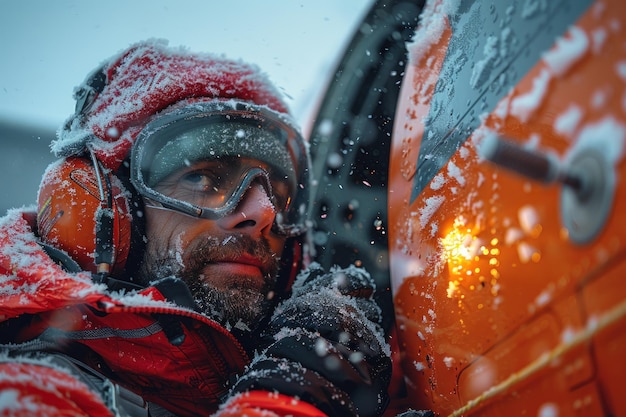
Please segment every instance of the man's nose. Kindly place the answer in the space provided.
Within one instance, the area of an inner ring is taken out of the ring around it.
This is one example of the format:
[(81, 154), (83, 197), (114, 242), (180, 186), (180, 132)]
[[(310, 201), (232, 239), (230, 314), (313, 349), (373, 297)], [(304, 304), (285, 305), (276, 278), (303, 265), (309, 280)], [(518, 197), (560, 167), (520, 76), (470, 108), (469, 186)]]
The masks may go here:
[(260, 182), (254, 181), (248, 189), (239, 203), (232, 212), (218, 220), (218, 224), (224, 229), (237, 231), (241, 233), (245, 233), (259, 237), (270, 231), (276, 215), (276, 210), (266, 189)]

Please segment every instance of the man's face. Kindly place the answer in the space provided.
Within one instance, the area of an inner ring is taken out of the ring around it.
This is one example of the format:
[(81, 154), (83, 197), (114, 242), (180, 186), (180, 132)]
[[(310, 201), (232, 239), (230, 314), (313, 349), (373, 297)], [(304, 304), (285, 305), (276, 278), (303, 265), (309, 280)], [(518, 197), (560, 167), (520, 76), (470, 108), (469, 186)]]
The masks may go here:
[[(142, 278), (147, 282), (173, 275), (186, 281), (201, 311), (224, 325), (250, 327), (269, 311), (285, 237), (275, 235), (271, 230), (276, 211), (262, 183), (254, 182), (234, 211), (216, 220), (200, 219), (162, 208), (153, 207), (148, 203), (146, 209), (146, 223), (147, 245), (141, 272)], [(188, 199), (190, 191), (194, 193), (211, 185), (206, 169), (198, 170), (194, 165), (173, 174), (158, 186), (158, 191), (170, 197)]]

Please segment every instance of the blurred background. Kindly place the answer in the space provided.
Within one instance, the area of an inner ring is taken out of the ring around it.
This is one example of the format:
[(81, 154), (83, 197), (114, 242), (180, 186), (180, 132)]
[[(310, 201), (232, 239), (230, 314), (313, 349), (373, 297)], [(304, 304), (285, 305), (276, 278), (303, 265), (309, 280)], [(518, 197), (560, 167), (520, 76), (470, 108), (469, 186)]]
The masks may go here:
[(283, 92), (294, 115), (306, 132), (311, 127), (313, 114), (344, 50), (362, 18), (373, 4), (372, 0), (273, 0), (269, 2), (254, 0), (232, 0), (225, 2), (210, 0), (148, 0), (93, 2), (73, 0), (23, 0), (19, 2), (0, 2), (0, 120), (0, 217), (8, 208), (34, 205), (41, 174), (53, 159), (48, 146), (59, 128), (74, 109), (73, 90), (102, 61), (137, 41), (150, 38), (167, 39), (172, 46), (186, 46), (192, 51), (211, 52), (257, 64)]

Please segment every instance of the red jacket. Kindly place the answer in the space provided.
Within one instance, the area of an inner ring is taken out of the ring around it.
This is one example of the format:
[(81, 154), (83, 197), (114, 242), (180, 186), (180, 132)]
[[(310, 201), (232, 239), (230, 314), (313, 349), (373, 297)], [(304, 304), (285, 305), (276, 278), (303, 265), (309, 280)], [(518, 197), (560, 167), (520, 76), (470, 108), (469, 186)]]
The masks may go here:
[[(94, 284), (89, 273), (68, 273), (56, 264), (40, 247), (33, 232), (31, 216), (12, 209), (0, 222), (0, 340), (1, 344), (26, 342), (36, 338), (52, 341), (70, 356), (77, 356), (79, 351), (91, 352), (87, 357), (78, 358), (109, 377), (114, 382), (180, 416), (206, 416), (215, 413), (228, 389), (226, 382), (242, 372), (249, 359), (243, 348), (228, 331), (207, 317), (167, 302), (155, 288), (148, 288), (138, 293), (109, 293), (104, 285)], [(58, 367), (43, 362), (9, 360), (0, 353), (0, 415), (32, 416), (34, 406), (36, 415), (108, 415), (101, 398), (83, 383)], [(168, 339), (155, 315), (162, 319), (163, 315), (183, 321), (184, 341), (175, 347)], [(276, 400), (276, 415), (289, 414), (284, 410), (285, 404), (295, 412), (295, 405), (286, 399)], [(238, 415), (236, 409), (256, 407), (240, 400), (229, 402), (235, 405), (227, 414)], [(9, 332), (5, 329), (17, 320), (26, 320), (16, 331)], [(323, 415), (311, 407), (309, 415)], [(260, 398), (268, 398), (267, 393), (254, 393)]]

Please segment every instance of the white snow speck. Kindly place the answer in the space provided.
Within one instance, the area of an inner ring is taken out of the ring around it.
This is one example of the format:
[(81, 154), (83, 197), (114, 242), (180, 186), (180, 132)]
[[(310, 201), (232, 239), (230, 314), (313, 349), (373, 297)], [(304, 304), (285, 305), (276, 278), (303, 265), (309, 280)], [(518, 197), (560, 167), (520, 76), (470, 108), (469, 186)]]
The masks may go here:
[(456, 180), (459, 184), (459, 185), (464, 186), (466, 182), (464, 177), (463, 177), (461, 169), (455, 165), (451, 160), (447, 165), (447, 171), (448, 175)]
[(576, 334), (576, 331), (570, 327), (566, 327), (563, 331), (561, 335), (561, 341), (566, 344), (572, 342)]
[(619, 61), (616, 65), (616, 69), (617, 73), (623, 81), (626, 81), (626, 61), (622, 60), (623, 61)]
[(559, 410), (557, 405), (552, 403), (546, 403), (541, 406), (538, 412), (537, 417), (558, 417), (559, 415)]
[(560, 76), (564, 74), (579, 60), (583, 57), (589, 46), (589, 41), (584, 31), (576, 26), (572, 26), (565, 37), (561, 37), (557, 40), (554, 48), (543, 54), (543, 59), (554, 75)]
[(573, 137), (574, 133), (578, 126), (583, 115), (581, 108), (573, 104), (557, 117), (554, 123), (554, 128), (556, 132), (565, 136), (569, 138)]
[(443, 361), (447, 368), (451, 368), (453, 367), (455, 363), (455, 359), (451, 357), (445, 357), (444, 356)]
[(421, 227), (424, 229), (432, 216), (441, 206), (445, 200), (445, 197), (441, 196), (433, 196), (426, 199), (424, 207), (419, 210), (420, 214), (419, 218)]
[(592, 49), (595, 54), (600, 54), (603, 46), (608, 36), (607, 31), (603, 28), (598, 28), (592, 32), (591, 36), (592, 40)]
[(569, 151), (566, 160), (579, 153), (581, 148), (588, 148), (593, 149), (601, 153), (605, 157), (607, 161), (614, 165), (622, 158), (625, 146), (626, 136), (626, 126), (610, 116), (609, 116), (597, 122), (588, 124), (583, 127), (578, 136), (575, 144)]
[(523, 18), (528, 19), (545, 12), (547, 8), (547, 0), (525, 0), (522, 6), (522, 12), (521, 14)]
[(430, 184), (430, 188), (434, 190), (438, 190), (442, 188), (446, 181), (445, 180), (444, 176), (441, 174), (437, 174), (433, 179)]
[(328, 136), (332, 133), (333, 129), (333, 125), (332, 120), (328, 119), (325, 119), (320, 123), (319, 128), (319, 133), (324, 136)]
[(470, 86), (473, 88), (477, 88), (483, 85), (488, 78), (497, 61), (498, 56), (499, 42), (498, 38), (494, 36), (489, 36), (486, 41), (483, 51), (484, 58), (476, 62), (475, 62), (470, 80)]
[(522, 263), (528, 263), (532, 257), (535, 252), (536, 254), (536, 249), (532, 246), (526, 243), (522, 242), (520, 243), (519, 243), (517, 247), (518, 255), (519, 258)]
[(539, 217), (535, 208), (529, 205), (525, 205), (518, 210), (518, 219), (521, 227), (526, 234), (531, 234), (533, 230), (539, 222)]
[(448, 15), (455, 15), (459, 6), (460, 0), (452, 0), (441, 2), (427, 2), (425, 7), (420, 16), (420, 24), (413, 39), (415, 41), (408, 45), (409, 55), (409, 61), (413, 65), (417, 65), (426, 56), (431, 46), (439, 41), (447, 25), (446, 21)]
[(544, 69), (533, 81), (533, 87), (531, 91), (523, 95), (514, 98), (511, 104), (510, 114), (517, 117), (521, 122), (527, 122), (540, 105), (547, 91), (551, 76), (549, 71)]
[(535, 301), (535, 304), (539, 307), (547, 305), (551, 301), (552, 297), (551, 292), (547, 290), (545, 291), (544, 291), (538, 295)]
[(592, 96), (591, 100), (591, 104), (593, 108), (599, 109), (605, 106), (610, 91), (606, 91), (602, 89), (597, 89)]
[(507, 245), (511, 245), (520, 240), (524, 235), (524, 234), (520, 229), (516, 228), (509, 228), (506, 233), (505, 236), (505, 242)]

